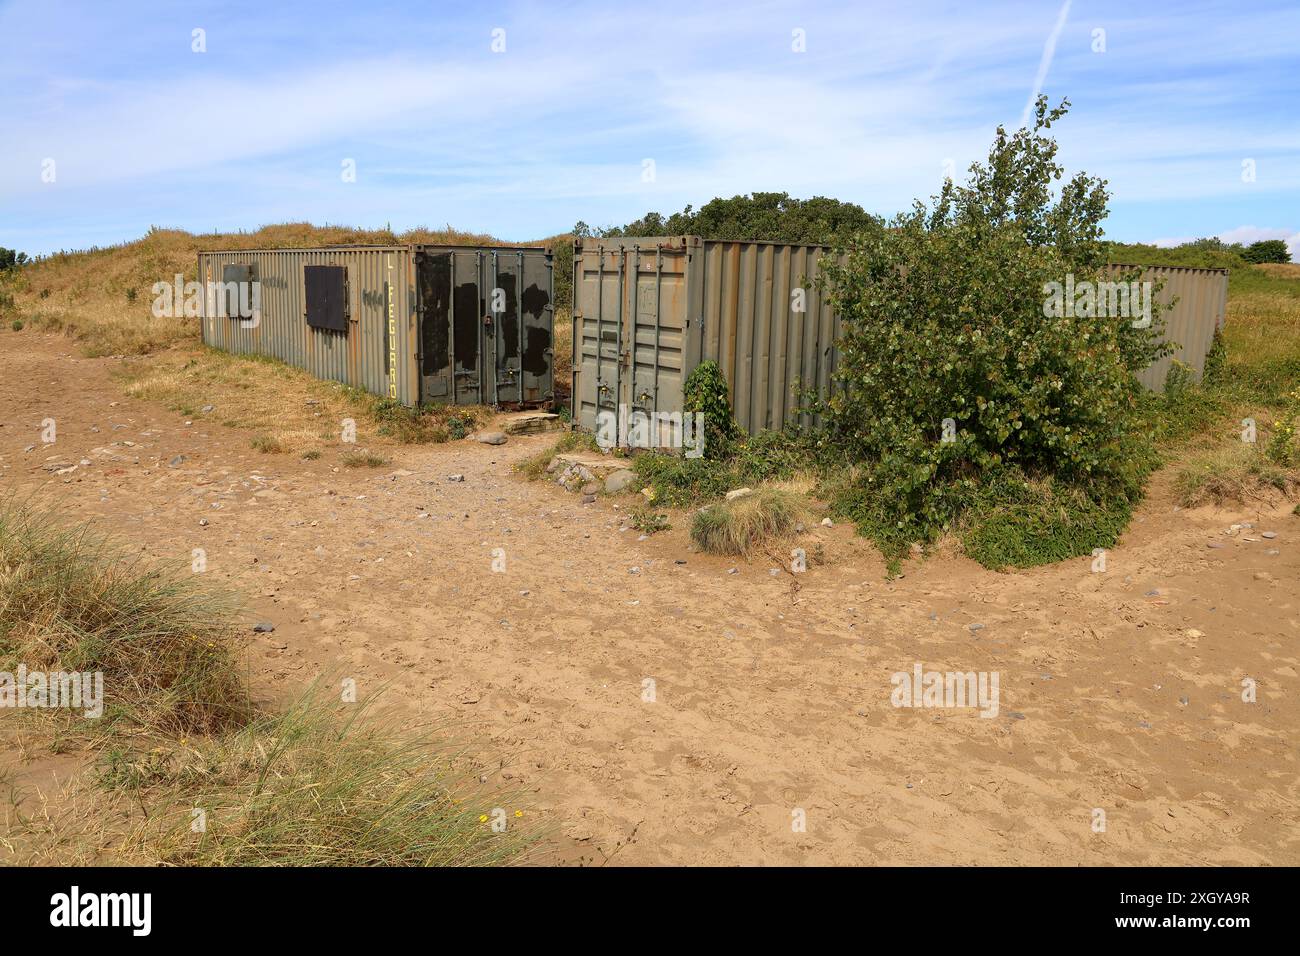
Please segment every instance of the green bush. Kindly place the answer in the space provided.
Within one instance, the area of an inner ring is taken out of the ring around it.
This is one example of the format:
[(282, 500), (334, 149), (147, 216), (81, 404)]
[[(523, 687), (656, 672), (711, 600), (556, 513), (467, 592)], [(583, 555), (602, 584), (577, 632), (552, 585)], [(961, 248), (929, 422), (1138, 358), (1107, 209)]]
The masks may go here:
[(719, 365), (713, 361), (705, 361), (695, 368), (687, 377), (683, 387), (683, 407), (685, 412), (703, 414), (704, 430), (703, 457), (713, 460), (719, 460), (730, 456), (741, 431), (734, 419), (727, 383)]
[(1256, 264), (1269, 263), (1291, 263), (1291, 256), (1285, 241), (1281, 239), (1270, 239), (1256, 242), (1247, 247), (1242, 254), (1243, 258), (1248, 262)]
[(1135, 373), (1168, 350), (1159, 343), (1163, 325), (1155, 305), (1149, 327), (1136, 327), (1130, 317), (1100, 316), (1081, 298), (1070, 308), (1050, 294), (1064, 286), (1109, 280), (1100, 224), (1108, 212), (1105, 182), (1079, 174), (1052, 192), (1064, 173), (1055, 160), (1058, 145), (1045, 133), (1068, 109), (1068, 100), (1052, 110), (1040, 96), (1032, 128), (1009, 135), (1000, 127), (986, 165), (973, 164), (966, 186), (947, 181), (929, 206), (918, 202), (883, 231), (864, 235), (851, 246), (846, 262), (824, 272), (833, 304), (844, 325), (835, 390), (821, 404), (831, 443), (861, 469), (857, 485), (838, 506), (892, 558), (952, 527), (989, 475), (1008, 473), (1056, 480), (1100, 501), (1133, 500), (1154, 460)]

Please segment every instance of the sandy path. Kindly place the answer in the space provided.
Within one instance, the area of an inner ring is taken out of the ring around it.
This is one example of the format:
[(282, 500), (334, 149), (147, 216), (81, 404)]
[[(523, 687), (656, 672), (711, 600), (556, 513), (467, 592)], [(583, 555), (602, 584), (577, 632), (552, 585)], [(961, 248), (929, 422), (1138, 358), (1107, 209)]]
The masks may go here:
[[(502, 775), (531, 789), (568, 836), (561, 853), (601, 859), (635, 832), (616, 863), (1297, 864), (1300, 860), (1297, 679), (1300, 618), (1300, 522), (1283, 508), (1222, 513), (1174, 511), (1160, 480), (1104, 574), (1091, 574), (1088, 559), (1019, 574), (993, 574), (962, 557), (936, 556), (889, 583), (877, 555), (846, 528), (821, 529), (829, 562), (795, 578), (764, 557), (747, 564), (689, 553), (682, 527), (641, 542), (610, 500), (587, 506), (552, 485), (518, 480), (509, 465), (551, 439), (518, 437), (497, 448), (470, 443), (397, 449), (392, 469), (333, 472), (334, 451), (315, 462), (251, 451), (247, 434), (127, 398), (109, 376), (113, 361), (80, 359), (62, 338), (5, 335), (0, 358), (0, 486), (40, 491), (152, 555), (178, 560), (203, 547), (211, 574), (248, 594), (250, 619), (274, 622), (275, 633), (252, 635), (253, 679), (270, 695), (290, 695), (321, 671), (356, 678), (361, 692), (391, 681), (386, 697), (427, 716), (454, 716), (492, 752), (512, 755)], [(925, 669), (999, 672), (1000, 715), (985, 720), (973, 710), (893, 708), (891, 673)], [(59, 422), (57, 446), (40, 445), (39, 424), (47, 416)], [(93, 464), (59, 476), (42, 466), (86, 458)], [(1241, 701), (1242, 677), (1258, 681), (1258, 702)], [(1093, 832), (1094, 807), (1106, 811), (1106, 832)], [(1256, 526), (1229, 538), (1223, 529), (1244, 520)], [(791, 832), (794, 811), (806, 815), (806, 832)], [(492, 571), (494, 549), (504, 549), (505, 572)], [(645, 679), (654, 680), (655, 702), (642, 701)]]

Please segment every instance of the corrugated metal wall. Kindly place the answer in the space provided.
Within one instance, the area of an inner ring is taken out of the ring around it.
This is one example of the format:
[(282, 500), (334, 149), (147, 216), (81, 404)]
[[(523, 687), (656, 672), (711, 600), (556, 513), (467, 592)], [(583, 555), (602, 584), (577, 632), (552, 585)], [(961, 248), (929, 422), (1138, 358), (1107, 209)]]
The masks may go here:
[[(665, 238), (612, 238), (579, 240), (574, 247), (574, 383), (575, 421), (594, 430), (598, 412), (622, 413), (620, 420), (635, 412), (681, 412), (684, 378), (703, 361), (717, 361), (727, 380), (736, 421), (750, 433), (796, 424), (803, 428), (817, 424), (813, 416), (799, 412), (801, 388), (826, 394), (836, 367), (840, 323), (815, 284), (824, 257), (834, 253), (827, 247), (744, 241), (707, 241), (690, 236)], [(1154, 364), (1138, 377), (1146, 387), (1160, 391), (1175, 357), (1201, 373), (1216, 329), (1223, 325), (1226, 303), (1227, 271), (1157, 266), (1145, 269), (1141, 281), (1165, 282), (1156, 300), (1177, 305), (1163, 315), (1167, 338), (1178, 346), (1174, 354)]]
[[(207, 252), (198, 254), (199, 282), (222, 283), (227, 266), (247, 266), (260, 289), (260, 311), (254, 322), (205, 309), (202, 321), (204, 343), (234, 353), (270, 356), (304, 369), (319, 378), (341, 382), (410, 406), (420, 402), (535, 404), (553, 399), (553, 281), (551, 251), (540, 247), (397, 246)], [(335, 266), (347, 269), (347, 332), (315, 329), (306, 322), (304, 267)]]
[[(412, 405), (419, 401), (419, 383), (416, 365), (416, 313), (413, 289), (413, 265), (409, 246), (209, 252), (199, 253), (199, 282), (222, 282), (225, 265), (250, 265), (261, 290), (260, 315), (255, 323), (204, 312), (203, 342), (232, 353), (270, 356), (299, 367), (322, 379), (337, 381)], [(305, 321), (303, 268), (310, 265), (339, 266), (347, 268), (348, 330), (346, 334), (312, 328)]]
[(697, 313), (703, 317), (700, 361), (718, 361), (729, 384), (735, 419), (746, 431), (778, 430), (789, 424), (816, 425), (813, 416), (798, 413), (800, 387), (826, 394), (837, 359), (834, 344), (840, 333), (839, 321), (816, 286), (821, 257), (832, 254), (828, 248), (760, 242), (705, 241), (694, 268), (702, 267), (702, 301)]
[[(1166, 325), (1165, 338), (1176, 345), (1175, 352), (1155, 362), (1137, 377), (1149, 390), (1163, 391), (1168, 372), (1175, 359), (1195, 369), (1198, 378), (1203, 374), (1206, 357), (1212, 345), (1215, 332), (1222, 328), (1225, 318), (1229, 274), (1227, 270), (1174, 267), (1146, 267), (1139, 281), (1164, 282), (1164, 288), (1155, 295), (1155, 300), (1164, 305), (1174, 301), (1173, 311), (1165, 311), (1160, 314)], [(1114, 265), (1116, 272), (1126, 267)]]

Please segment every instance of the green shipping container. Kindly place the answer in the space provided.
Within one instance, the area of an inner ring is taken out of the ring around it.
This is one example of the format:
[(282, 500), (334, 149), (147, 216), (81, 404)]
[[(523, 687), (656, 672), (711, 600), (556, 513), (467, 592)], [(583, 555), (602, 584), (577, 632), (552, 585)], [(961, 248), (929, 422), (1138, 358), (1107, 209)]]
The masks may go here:
[(551, 251), (541, 247), (462, 247), (413, 245), (201, 252), (197, 272), (204, 291), (201, 317), (204, 343), (233, 353), (269, 356), (304, 369), (319, 378), (341, 382), (408, 405), (428, 403), (534, 406), (553, 400), (553, 276)]

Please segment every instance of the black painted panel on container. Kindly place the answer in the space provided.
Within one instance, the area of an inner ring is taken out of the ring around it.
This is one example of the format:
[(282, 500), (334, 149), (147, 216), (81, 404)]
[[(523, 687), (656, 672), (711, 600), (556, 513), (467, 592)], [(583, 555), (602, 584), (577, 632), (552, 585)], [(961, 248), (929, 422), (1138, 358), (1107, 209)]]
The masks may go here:
[(304, 266), (304, 280), (307, 324), (314, 328), (339, 332), (347, 332), (347, 300), (346, 289), (347, 269), (341, 266)]

